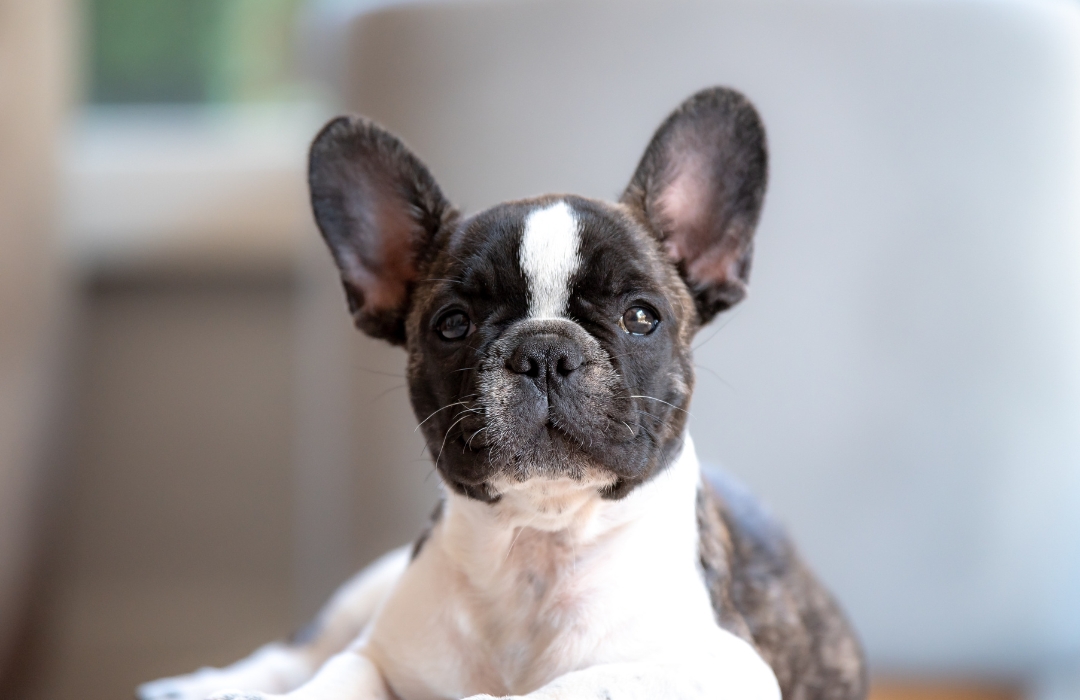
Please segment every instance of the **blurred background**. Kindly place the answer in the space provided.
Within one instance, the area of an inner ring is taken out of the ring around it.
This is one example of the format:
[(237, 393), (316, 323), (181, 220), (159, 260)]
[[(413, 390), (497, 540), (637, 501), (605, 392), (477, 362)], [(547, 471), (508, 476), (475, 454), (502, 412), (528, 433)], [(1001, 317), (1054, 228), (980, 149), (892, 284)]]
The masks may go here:
[(362, 111), (404, 136), (466, 211), (547, 190), (615, 198), (656, 125), (680, 100), (706, 84), (734, 85), (756, 102), (770, 134), (772, 172), (749, 301), (701, 333), (692, 428), (701, 456), (738, 474), (788, 524), (804, 553), (848, 609), (870, 652), (876, 700), (1080, 699), (1080, 6), (1073, 0), (582, 0), (490, 0), (412, 4), (354, 0), (0, 0), (0, 644), (0, 697), (31, 700), (128, 698), (138, 682), (232, 661), (303, 623), (338, 583), (378, 553), (414, 538), (437, 498), (437, 485), (406, 400), (402, 354), (353, 332), (331, 264), (309, 216), (304, 178), (306, 144), (325, 120), (340, 111)]

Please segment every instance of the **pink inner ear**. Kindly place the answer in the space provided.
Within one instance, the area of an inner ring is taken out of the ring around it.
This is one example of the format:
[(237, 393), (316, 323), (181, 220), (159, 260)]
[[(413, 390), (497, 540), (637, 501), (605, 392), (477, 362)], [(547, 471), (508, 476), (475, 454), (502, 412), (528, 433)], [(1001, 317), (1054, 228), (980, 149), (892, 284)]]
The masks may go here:
[(690, 156), (658, 197), (657, 203), (664, 226), (664, 247), (669, 256), (677, 262), (683, 262), (689, 267), (697, 257), (701, 256), (710, 243), (708, 225), (711, 189), (705, 171), (705, 164), (700, 156)]
[(416, 224), (406, 211), (402, 203), (382, 198), (378, 205), (378, 225), (381, 235), (376, 243), (373, 260), (365, 261), (365, 307), (369, 312), (399, 309), (405, 302), (408, 286), (416, 277), (414, 245), (416, 240)]
[(656, 200), (664, 226), (664, 249), (671, 259), (682, 264), (688, 278), (694, 282), (715, 285), (724, 285), (741, 282), (737, 268), (742, 254), (737, 236), (724, 236), (726, 232), (718, 218), (723, 214), (713, 210), (716, 204), (714, 198), (716, 192), (707, 169), (709, 164), (701, 155), (696, 153), (686, 157), (678, 171)]
[(741, 287), (745, 286), (738, 269), (742, 257), (740, 250), (725, 246), (717, 245), (695, 260), (687, 268), (687, 275), (690, 279), (715, 285), (719, 285)]
[(387, 195), (376, 197), (368, 212), (356, 215), (368, 219), (366, 229), (373, 235), (354, 238), (352, 247), (343, 249), (339, 263), (348, 282), (363, 295), (363, 313), (374, 315), (400, 309), (405, 303), (409, 284), (416, 279), (416, 271), (414, 246), (417, 238), (416, 224), (405, 210), (404, 205)]

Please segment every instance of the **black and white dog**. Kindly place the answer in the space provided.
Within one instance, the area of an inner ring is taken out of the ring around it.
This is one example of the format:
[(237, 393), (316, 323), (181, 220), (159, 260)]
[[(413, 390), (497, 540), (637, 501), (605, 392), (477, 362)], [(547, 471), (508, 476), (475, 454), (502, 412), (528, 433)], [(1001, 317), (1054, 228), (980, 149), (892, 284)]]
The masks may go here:
[(427, 168), (395, 137), (363, 118), (338, 118), (321, 130), (310, 151), (310, 187), (315, 216), (337, 264), (356, 326), (406, 348), (411, 399), (446, 494), (432, 525), (413, 547), (391, 552), (341, 588), (308, 631), (288, 644), (271, 644), (234, 665), (147, 684), (138, 691), (145, 700), (262, 699), (277, 693), (304, 700), (427, 700), (513, 696), (537, 700), (737, 699), (742, 700), (860, 700), (867, 690), (860, 646), (831, 597), (806, 569), (779, 528), (737, 489), (701, 471), (686, 424), (694, 377), (690, 342), (702, 325), (744, 297), (767, 170), (765, 133), (753, 105), (734, 91), (715, 87), (692, 96), (659, 127), (618, 204), (559, 194), (506, 203), (466, 218), (448, 203)]

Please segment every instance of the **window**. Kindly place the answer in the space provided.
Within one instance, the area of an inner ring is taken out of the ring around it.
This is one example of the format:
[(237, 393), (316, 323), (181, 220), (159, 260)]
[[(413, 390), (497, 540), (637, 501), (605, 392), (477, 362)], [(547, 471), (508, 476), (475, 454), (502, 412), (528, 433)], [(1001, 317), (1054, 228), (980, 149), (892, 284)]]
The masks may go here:
[(295, 75), (293, 30), (301, 0), (86, 0), (88, 67), (88, 100), (96, 104), (242, 102), (287, 100), (298, 96), (299, 88)]

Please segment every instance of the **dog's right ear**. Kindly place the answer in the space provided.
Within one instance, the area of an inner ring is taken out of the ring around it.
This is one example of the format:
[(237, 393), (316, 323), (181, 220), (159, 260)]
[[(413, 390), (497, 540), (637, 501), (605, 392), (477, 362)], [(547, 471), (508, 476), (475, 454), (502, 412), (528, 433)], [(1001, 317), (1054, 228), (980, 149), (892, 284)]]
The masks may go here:
[(309, 161), (309, 185), (314, 216), (337, 264), (356, 326), (370, 335), (403, 345), (405, 341), (405, 319), (414, 283), (434, 252), (434, 240), (438, 231), (456, 215), (426, 167), (400, 140), (371, 122), (359, 117), (339, 117), (326, 125), (312, 143)]

